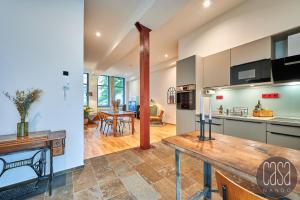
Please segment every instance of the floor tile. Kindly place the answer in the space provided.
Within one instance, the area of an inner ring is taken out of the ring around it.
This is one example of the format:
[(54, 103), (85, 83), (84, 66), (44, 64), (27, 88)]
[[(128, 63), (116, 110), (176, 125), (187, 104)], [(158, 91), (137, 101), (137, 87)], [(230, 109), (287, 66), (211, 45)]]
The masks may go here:
[(139, 157), (132, 151), (130, 150), (126, 150), (128, 151), (124, 151), (120, 154), (122, 154), (124, 159), (132, 165), (137, 165), (143, 163), (143, 160)]
[(160, 194), (155, 191), (154, 188), (137, 173), (126, 177), (121, 178), (121, 180), (125, 186), (128, 191), (134, 195), (137, 199), (142, 200), (146, 199), (149, 200), (156, 200), (160, 198)]
[(135, 168), (139, 173), (141, 176), (145, 178), (148, 182), (153, 183), (154, 183), (160, 180), (161, 178), (162, 180), (162, 176), (156, 171), (151, 167), (145, 163), (143, 163), (141, 164), (136, 166)]
[(137, 200), (134, 196), (127, 192), (123, 192), (125, 193), (122, 193), (108, 200)]
[(126, 189), (125, 187), (119, 178), (114, 178), (116, 179), (112, 179), (105, 181), (103, 181), (99, 182), (100, 191), (101, 191), (103, 199), (105, 200), (108, 199), (115, 197), (120, 194), (128, 191)]
[(96, 177), (95, 177), (92, 166), (90, 165), (88, 165), (83, 168), (83, 169), (73, 172), (73, 180), (74, 192), (76, 192), (84, 190), (92, 187), (96, 185), (97, 183)]
[(74, 200), (102, 200), (102, 195), (101, 193), (98, 185), (95, 186), (82, 191), (74, 193)]
[(68, 185), (60, 187), (53, 189), (52, 195), (50, 197), (47, 192), (46, 194), (45, 199), (46, 200), (72, 200), (73, 198), (73, 185), (71, 184), (72, 185)]
[(111, 162), (110, 165), (111, 167), (118, 176), (128, 176), (134, 174), (136, 172), (134, 168), (130, 165), (129, 166), (128, 162), (122, 159), (123, 160), (118, 160), (114, 162)]

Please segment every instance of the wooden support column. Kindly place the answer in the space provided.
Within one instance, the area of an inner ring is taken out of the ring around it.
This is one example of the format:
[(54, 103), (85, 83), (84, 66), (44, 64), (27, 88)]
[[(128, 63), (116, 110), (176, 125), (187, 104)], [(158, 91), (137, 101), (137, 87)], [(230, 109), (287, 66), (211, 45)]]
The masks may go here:
[(151, 29), (148, 28), (144, 26), (138, 22), (134, 23), (140, 34), (140, 148), (143, 149), (149, 149), (150, 147), (150, 92), (150, 86), (149, 81), (150, 83), (149, 75), (150, 77), (149, 66), (149, 37)]

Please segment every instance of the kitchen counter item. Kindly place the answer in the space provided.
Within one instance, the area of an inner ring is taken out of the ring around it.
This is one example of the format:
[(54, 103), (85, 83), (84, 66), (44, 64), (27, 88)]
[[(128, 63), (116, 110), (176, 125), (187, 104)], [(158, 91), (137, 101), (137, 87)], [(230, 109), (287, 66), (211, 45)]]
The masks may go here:
[(231, 112), (229, 112), (231, 116), (239, 116), (243, 117), (248, 116), (248, 108), (244, 107), (234, 107), (229, 111)]
[(253, 112), (253, 116), (256, 117), (273, 117), (273, 111), (271, 110), (254, 110)]

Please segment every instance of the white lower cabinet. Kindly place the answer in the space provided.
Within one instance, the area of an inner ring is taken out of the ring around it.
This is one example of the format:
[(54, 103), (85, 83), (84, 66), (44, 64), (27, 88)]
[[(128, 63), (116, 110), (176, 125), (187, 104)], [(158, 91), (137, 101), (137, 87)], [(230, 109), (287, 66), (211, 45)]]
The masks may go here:
[(284, 147), (296, 149), (300, 150), (300, 127), (296, 126), (284, 125), (275, 124), (271, 123), (268, 123), (267, 126), (267, 142), (268, 144), (272, 144)]
[(258, 121), (247, 121), (235, 119), (224, 119), (224, 125), (223, 123), (224, 129), (224, 134), (227, 135), (238, 137), (242, 138), (261, 142), (266, 143), (266, 122)]

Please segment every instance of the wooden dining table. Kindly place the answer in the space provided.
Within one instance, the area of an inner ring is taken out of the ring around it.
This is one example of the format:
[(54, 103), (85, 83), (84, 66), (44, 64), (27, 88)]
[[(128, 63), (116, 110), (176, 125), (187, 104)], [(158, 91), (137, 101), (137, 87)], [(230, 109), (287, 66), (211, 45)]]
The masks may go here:
[(300, 151), (263, 143), (215, 133), (211, 133), (214, 140), (206, 141), (199, 141), (198, 137), (200, 132), (194, 132), (170, 137), (162, 140), (165, 145), (175, 148), (176, 176), (176, 200), (181, 200), (180, 162), (180, 153), (184, 153), (203, 161), (203, 171), (204, 189), (195, 194), (191, 199), (198, 199), (199, 196), (205, 197), (205, 199), (211, 199), (211, 193), (213, 190), (211, 187), (211, 166), (242, 178), (242, 179), (256, 184), (256, 174), (260, 164), (270, 157), (282, 157), (292, 162), (298, 172), (297, 177), (297, 182), (295, 188), (287, 197), (290, 199), (300, 199)]
[(134, 122), (135, 116), (134, 112), (126, 111), (116, 111), (118, 112), (112, 111), (101, 111), (98, 113), (105, 115), (109, 117), (112, 117), (113, 121), (112, 131), (114, 136), (118, 135), (117, 134), (117, 124), (118, 118), (127, 117), (131, 118), (131, 131), (133, 135), (135, 130), (134, 126)]

